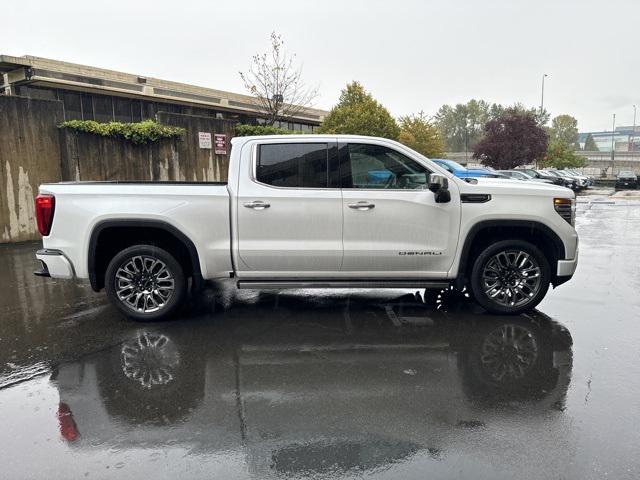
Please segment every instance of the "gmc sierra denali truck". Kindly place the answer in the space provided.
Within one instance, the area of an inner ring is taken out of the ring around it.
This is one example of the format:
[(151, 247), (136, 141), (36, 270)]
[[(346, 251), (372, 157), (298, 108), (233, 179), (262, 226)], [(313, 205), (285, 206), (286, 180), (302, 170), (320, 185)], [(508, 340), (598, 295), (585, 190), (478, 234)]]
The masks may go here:
[(37, 275), (59, 278), (88, 278), (95, 292), (104, 288), (109, 299), (121, 312), (137, 320), (157, 320), (174, 312), (185, 299), (189, 283), (197, 291), (206, 280), (233, 277), (239, 288), (264, 289), (309, 288), (423, 288), (466, 287), (478, 303), (491, 313), (514, 314), (533, 308), (542, 300), (550, 284), (556, 286), (570, 279), (576, 269), (578, 254), (578, 238), (574, 228), (575, 196), (571, 190), (553, 185), (516, 182), (500, 179), (460, 179), (423, 156), (401, 144), (387, 139), (358, 136), (289, 135), (233, 138), (228, 182), (79, 182), (41, 185), (36, 201), (36, 216), (44, 247), (35, 254), (42, 264)]

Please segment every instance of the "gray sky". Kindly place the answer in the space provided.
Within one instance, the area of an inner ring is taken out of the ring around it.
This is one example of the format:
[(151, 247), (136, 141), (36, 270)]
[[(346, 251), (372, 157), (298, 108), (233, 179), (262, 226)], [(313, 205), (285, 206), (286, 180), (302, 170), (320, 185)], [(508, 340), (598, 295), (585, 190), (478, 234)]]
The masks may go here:
[(19, 0), (3, 7), (0, 31), (0, 53), (16, 55), (30, 54), (238, 92), (244, 92), (237, 71), (246, 70), (251, 55), (267, 49), (271, 30), (283, 35), (288, 50), (297, 54), (309, 84), (318, 82), (321, 95), (315, 106), (328, 109), (335, 103), (344, 84), (357, 79), (396, 116), (423, 110), (431, 116), (444, 103), (453, 104), (475, 98), (507, 104), (518, 101), (531, 106), (540, 106), (541, 75), (546, 72), (545, 105), (553, 116), (567, 112), (578, 119), (580, 131), (611, 129), (612, 114), (617, 113), (617, 124), (633, 124), (633, 104), (640, 106), (640, 0), (439, 0), (335, 1), (293, 0), (173, 1)]

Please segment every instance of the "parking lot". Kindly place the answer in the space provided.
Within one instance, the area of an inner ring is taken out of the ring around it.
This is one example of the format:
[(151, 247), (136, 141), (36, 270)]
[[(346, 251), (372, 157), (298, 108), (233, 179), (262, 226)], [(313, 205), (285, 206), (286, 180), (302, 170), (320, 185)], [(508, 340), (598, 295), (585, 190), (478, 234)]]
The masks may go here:
[(640, 478), (640, 197), (597, 192), (579, 197), (576, 227), (580, 235), (580, 262), (574, 280), (550, 292), (536, 311), (516, 317), (490, 316), (459, 294), (406, 291), (236, 291), (230, 283), (222, 283), (191, 302), (179, 320), (142, 325), (123, 318), (86, 284), (33, 277), (35, 243), (0, 247), (0, 405), (4, 423), (0, 431), (2, 478), (174, 478), (187, 474), (189, 478), (525, 478)]

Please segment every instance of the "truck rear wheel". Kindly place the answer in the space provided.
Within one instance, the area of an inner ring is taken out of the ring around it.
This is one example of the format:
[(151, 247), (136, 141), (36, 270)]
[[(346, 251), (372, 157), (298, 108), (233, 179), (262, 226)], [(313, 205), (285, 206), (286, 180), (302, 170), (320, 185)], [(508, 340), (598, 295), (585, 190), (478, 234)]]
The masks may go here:
[(139, 321), (151, 321), (165, 318), (175, 311), (181, 304), (186, 292), (187, 283), (183, 269), (175, 258), (168, 252), (158, 247), (150, 245), (135, 245), (119, 252), (110, 262), (106, 270), (105, 285), (107, 296), (112, 304), (127, 316)]
[(550, 267), (545, 255), (535, 246), (528, 242), (520, 240), (505, 240), (493, 244), (484, 249), (478, 256), (474, 262), (471, 274), (471, 290), (476, 301), (484, 308), (492, 313), (501, 314), (518, 314), (533, 308), (545, 297), (550, 281)]

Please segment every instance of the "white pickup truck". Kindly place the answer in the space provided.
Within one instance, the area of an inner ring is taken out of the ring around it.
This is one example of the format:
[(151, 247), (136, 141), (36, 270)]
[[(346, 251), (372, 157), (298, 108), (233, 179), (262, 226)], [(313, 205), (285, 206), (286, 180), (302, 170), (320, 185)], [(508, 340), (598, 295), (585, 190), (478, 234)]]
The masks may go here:
[(550, 284), (556, 286), (570, 279), (577, 267), (578, 237), (574, 228), (575, 193), (563, 187), (498, 179), (459, 179), (418, 153), (397, 142), (379, 138), (356, 136), (289, 135), (233, 138), (228, 183), (182, 182), (85, 182), (43, 184), (36, 199), (36, 214), (44, 248), (35, 254), (42, 265), (37, 275), (59, 278), (88, 278), (95, 292), (105, 288), (108, 298), (120, 311), (137, 320), (155, 320), (175, 312), (185, 298), (189, 281), (195, 291), (208, 279), (235, 278), (239, 288), (266, 289), (307, 288), (422, 288), (467, 287), (477, 302), (492, 313), (513, 314), (533, 308), (542, 300)]

